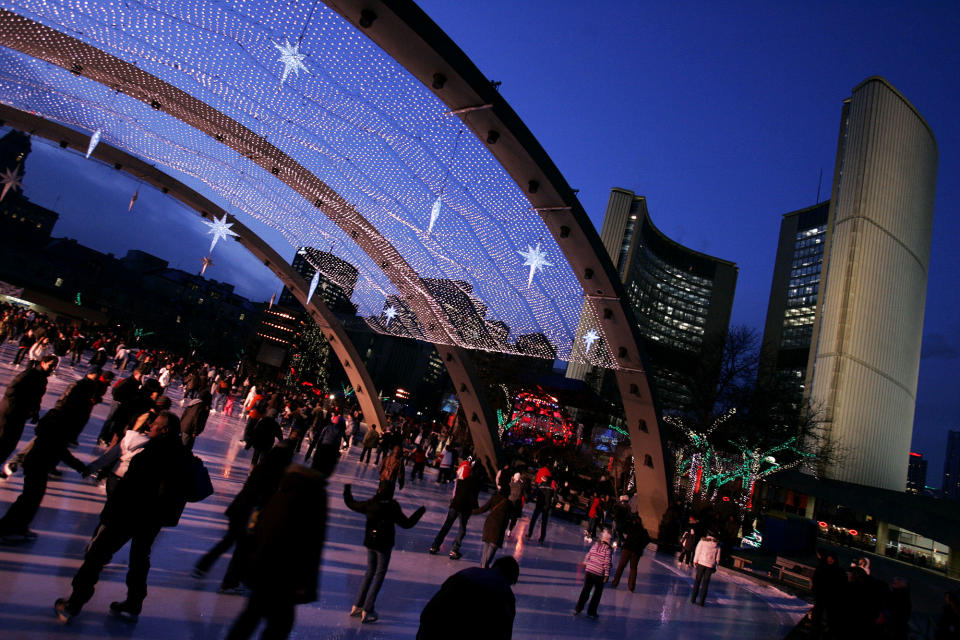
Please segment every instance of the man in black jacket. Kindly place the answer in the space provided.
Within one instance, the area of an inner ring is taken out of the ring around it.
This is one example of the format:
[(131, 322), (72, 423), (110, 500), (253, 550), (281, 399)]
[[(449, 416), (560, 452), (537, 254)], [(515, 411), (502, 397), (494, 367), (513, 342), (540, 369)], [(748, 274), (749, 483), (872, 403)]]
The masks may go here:
[(467, 523), (474, 510), (478, 508), (478, 495), (480, 487), (479, 478), (475, 473), (456, 482), (454, 494), (450, 504), (447, 516), (442, 526), (429, 550), (429, 554), (437, 554), (455, 520), (459, 519), (459, 532), (450, 552), (450, 559), (461, 559), (460, 549), (466, 533)]
[(70, 597), (56, 600), (55, 611), (61, 622), (66, 623), (81, 610), (93, 595), (101, 571), (119, 549), (130, 540), (129, 566), (126, 580), (128, 597), (124, 601), (111, 603), (110, 610), (113, 615), (131, 621), (137, 620), (147, 593), (147, 582), (152, 544), (162, 528), (176, 526), (185, 506), (189, 479), (190, 454), (181, 443), (179, 418), (174, 414), (165, 410), (152, 421), (147, 434), (151, 439), (135, 457), (107, 501), (100, 515), (100, 525), (87, 548), (83, 563), (72, 581), (73, 590)]
[[(489, 569), (474, 567), (460, 571), (448, 578), (422, 611), (416, 640), (446, 640), (454, 635), (460, 640), (510, 640), (515, 616), (515, 597), (511, 589), (519, 578), (519, 565), (512, 556), (505, 556), (497, 559)], [(463, 621), (470, 621), (466, 626)]]
[(134, 398), (140, 389), (142, 378), (142, 371), (138, 368), (133, 371), (131, 375), (117, 383), (113, 388), (112, 393), (113, 403), (110, 412), (104, 422), (97, 441), (108, 445), (114, 431), (114, 423), (117, 416), (122, 417), (121, 408), (124, 404)]
[(649, 534), (643, 525), (641, 517), (632, 513), (622, 531), (623, 541), (620, 556), (611, 586), (616, 589), (620, 581), (623, 572), (628, 562), (630, 566), (630, 572), (628, 580), (628, 587), (631, 592), (635, 591), (638, 562), (650, 540)]
[[(26, 421), (29, 417), (38, 418), (41, 402), (46, 390), (48, 377), (56, 366), (58, 360), (56, 356), (49, 355), (42, 358), (37, 366), (26, 370), (16, 376), (8, 386), (3, 398), (0, 402), (0, 468), (4, 464), (8, 457), (13, 452), (23, 433)], [(0, 477), (7, 478), (7, 473), (0, 470)]]

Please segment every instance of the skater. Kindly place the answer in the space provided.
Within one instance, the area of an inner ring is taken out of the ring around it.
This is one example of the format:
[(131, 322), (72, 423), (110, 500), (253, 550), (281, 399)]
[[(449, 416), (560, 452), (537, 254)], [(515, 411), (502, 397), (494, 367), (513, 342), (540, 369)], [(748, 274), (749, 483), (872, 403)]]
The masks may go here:
[(352, 617), (361, 616), (361, 623), (373, 623), (379, 618), (375, 608), (376, 598), (383, 583), (389, 564), (392, 549), (395, 543), (395, 524), (407, 529), (414, 527), (427, 510), (424, 506), (419, 507), (409, 518), (404, 515), (399, 504), (393, 497), (393, 485), (389, 483), (379, 488), (377, 493), (370, 499), (359, 503), (353, 499), (350, 483), (344, 486), (344, 502), (349, 509), (366, 515), (364, 545), (367, 549), (367, 569), (355, 602), (350, 611)]
[[(32, 418), (36, 420), (38, 416), (42, 399), (45, 393), (49, 376), (57, 364), (57, 356), (47, 356), (41, 359), (38, 366), (21, 372), (9, 384), (0, 403), (0, 468), (2, 468), (7, 459), (15, 449), (23, 433), (27, 419)], [(0, 477), (7, 477), (6, 471), (0, 471)]]
[(141, 386), (142, 378), (142, 371), (136, 368), (130, 376), (116, 383), (113, 387), (111, 393), (113, 401), (110, 411), (102, 426), (101, 431), (98, 437), (98, 443), (108, 444), (114, 432), (114, 424), (116, 420), (122, 416), (121, 407), (127, 402), (136, 396)]
[(695, 531), (692, 527), (685, 531), (680, 540), (681, 544), (681, 550), (679, 558), (679, 562), (688, 566), (692, 564), (694, 552), (697, 544), (697, 540)]
[[(518, 582), (519, 566), (513, 556), (504, 556), (497, 559), (490, 569), (473, 567), (459, 571), (447, 579), (423, 609), (416, 640), (449, 640), (452, 630), (456, 630), (459, 637), (495, 640), (507, 640), (511, 639), (515, 613), (515, 597), (510, 587)], [(470, 620), (469, 628), (464, 627), (464, 620)]]
[(197, 397), (188, 401), (181, 417), (181, 427), (183, 442), (187, 449), (192, 450), (196, 437), (200, 435), (204, 429), (210, 413), (212, 400), (211, 394), (209, 390), (204, 389), (199, 393)]
[[(485, 504), (473, 511), (474, 515), (490, 511), (484, 523), (482, 538), (483, 546), (480, 564), (484, 568), (489, 568), (497, 551), (503, 546), (505, 533), (512, 508), (512, 504), (509, 499), (509, 489), (500, 489), (497, 493), (493, 494)], [(460, 482), (463, 482), (473, 476), (469, 476)]]
[(253, 448), (253, 453), (251, 459), (251, 470), (256, 466), (259, 461), (274, 445), (275, 441), (283, 439), (282, 429), (274, 418), (266, 416), (258, 419), (246, 438), (246, 449)]
[(510, 537), (516, 526), (518, 520), (522, 515), (524, 500), (524, 481), (520, 472), (513, 473), (513, 475), (507, 487), (511, 504), (509, 519), (505, 537)]
[(377, 429), (371, 426), (367, 430), (363, 437), (362, 444), (362, 449), (359, 457), (359, 461), (369, 465), (372, 450), (378, 447), (380, 437)]
[(237, 618), (227, 636), (227, 640), (246, 640), (255, 632), (262, 618), (267, 622), (261, 638), (279, 639), (287, 638), (295, 622), (295, 605), (317, 601), (319, 568), (324, 540), (327, 509), (327, 498), (323, 473), (298, 465), (292, 465), (283, 476), (279, 488), (260, 512), (252, 542), (252, 556), (248, 573), (251, 591), (246, 607)]
[(174, 414), (166, 410), (151, 421), (147, 434), (150, 440), (136, 456), (108, 499), (100, 515), (100, 525), (86, 550), (83, 562), (72, 581), (72, 592), (69, 597), (58, 599), (55, 604), (55, 612), (64, 625), (77, 615), (93, 595), (102, 570), (120, 548), (130, 540), (129, 569), (126, 577), (127, 595), (126, 600), (110, 603), (110, 614), (128, 621), (136, 621), (146, 597), (151, 548), (162, 527), (176, 527), (186, 503), (190, 455), (181, 443), (179, 418)]
[(422, 482), (427, 459), (426, 455), (421, 444), (418, 443), (413, 453), (413, 463), (410, 480), (412, 481), (418, 478)]
[(604, 517), (604, 510), (602, 498), (596, 493), (594, 493), (592, 499), (588, 512), (588, 523), (587, 536), (591, 542), (596, 538), (596, 533), (599, 526), (603, 523)]
[(641, 517), (636, 514), (631, 514), (626, 523), (619, 532), (622, 537), (622, 543), (619, 562), (611, 585), (612, 589), (618, 586), (625, 567), (629, 562), (630, 570), (628, 581), (628, 588), (632, 593), (635, 589), (637, 576), (638, 562), (650, 540), (649, 534), (643, 525)]
[(447, 446), (442, 453), (438, 469), (437, 483), (448, 483), (451, 479), (453, 465), (455, 461), (455, 448)]
[(381, 486), (385, 483), (389, 483), (395, 486), (399, 483), (399, 489), (402, 490), (405, 483), (404, 458), (402, 445), (397, 444), (393, 449), (389, 455), (384, 458), (379, 467), (379, 479)]
[(535, 497), (535, 504), (527, 532), (527, 538), (530, 540), (539, 515), (541, 518), (539, 544), (542, 545), (545, 540), (545, 536), (549, 517), (554, 505), (556, 493), (554, 480), (553, 482), (547, 474), (539, 485)]
[(711, 531), (698, 542), (694, 554), (694, 563), (696, 571), (696, 575), (690, 602), (696, 603), (698, 596), (700, 607), (705, 605), (710, 578), (715, 571), (720, 558), (721, 547), (714, 533)]
[(441, 528), (437, 534), (429, 550), (429, 554), (437, 554), (454, 521), (459, 520), (459, 531), (450, 553), (450, 558), (456, 560), (462, 557), (460, 550), (467, 528), (467, 524), (472, 513), (479, 505), (478, 501), (479, 483), (477, 476), (472, 476), (455, 484), (453, 497), (450, 503), (447, 516)]
[(594, 542), (584, 559), (585, 572), (584, 579), (584, 585), (572, 615), (578, 616), (590, 597), (587, 615), (590, 619), (598, 620), (598, 605), (602, 595), (604, 582), (609, 578), (612, 562), (612, 551), (611, 546), (612, 536), (609, 531), (603, 530), (598, 541)]

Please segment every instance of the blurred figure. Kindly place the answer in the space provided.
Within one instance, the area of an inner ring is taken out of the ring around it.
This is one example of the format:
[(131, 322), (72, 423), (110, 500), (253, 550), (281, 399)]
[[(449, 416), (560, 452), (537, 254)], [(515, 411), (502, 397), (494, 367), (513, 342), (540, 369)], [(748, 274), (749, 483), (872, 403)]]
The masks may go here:
[[(449, 577), (422, 610), (416, 640), (448, 640), (454, 633), (460, 640), (509, 640), (512, 636), (512, 631), (515, 615), (515, 597), (511, 588), (519, 579), (519, 565), (512, 556), (504, 556), (497, 559), (489, 569), (474, 567), (462, 570)], [(463, 623), (469, 619), (469, 626)]]

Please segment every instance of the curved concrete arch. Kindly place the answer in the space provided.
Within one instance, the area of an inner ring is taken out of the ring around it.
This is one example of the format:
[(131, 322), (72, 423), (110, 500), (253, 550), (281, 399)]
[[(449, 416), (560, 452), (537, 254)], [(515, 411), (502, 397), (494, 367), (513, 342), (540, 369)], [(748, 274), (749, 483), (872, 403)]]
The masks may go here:
[[(381, 431), (386, 423), (385, 414), (371, 377), (340, 321), (319, 297), (315, 297), (306, 305), (308, 285), (298, 273), (283, 258), (255, 233), (234, 217), (195, 191), (149, 164), (106, 143), (100, 143), (92, 155), (97, 159), (110, 164), (173, 197), (205, 218), (212, 219), (226, 214), (238, 236), (236, 240), (273, 272), (303, 305), (327, 338), (332, 350), (347, 374), (368, 425)], [(27, 133), (57, 142), (64, 148), (72, 148), (84, 154), (90, 139), (84, 134), (34, 115), (0, 104), (0, 122)]]
[(476, 451), (491, 473), (496, 470), (497, 452), (492, 430), (496, 424), (469, 360), (468, 351), (456, 346), (456, 330), (436, 300), (425, 291), (418, 274), (379, 230), (326, 183), (284, 152), (240, 123), (189, 94), (133, 65), (68, 35), (7, 10), (0, 10), (0, 45), (55, 65), (109, 87), (164, 112), (209, 135), (272, 174), (314, 205), (351, 238), (391, 280), (418, 319), (425, 340), (448, 348), (445, 352), (458, 355), (450, 358), (441, 355), (468, 419)]
[(663, 447), (658, 424), (658, 413), (645, 371), (640, 336), (620, 280), (595, 229), (570, 186), (526, 126), (478, 68), (412, 0), (329, 0), (325, 2), (413, 74), (455, 113), (461, 114), (465, 127), (474, 132), (518, 184), (550, 230), (576, 274), (616, 363), (616, 374), (628, 424), (634, 458), (639, 500), (638, 510), (651, 532), (668, 506), (669, 494)]

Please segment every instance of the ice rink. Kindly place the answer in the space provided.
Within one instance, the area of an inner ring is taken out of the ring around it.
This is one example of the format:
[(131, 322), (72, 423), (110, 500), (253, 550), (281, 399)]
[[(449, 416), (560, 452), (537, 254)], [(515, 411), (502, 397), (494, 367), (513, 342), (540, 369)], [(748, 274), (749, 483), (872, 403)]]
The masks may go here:
[[(212, 414), (195, 448), (213, 476), (216, 494), (200, 504), (189, 504), (177, 528), (163, 530), (153, 548), (148, 596), (136, 625), (111, 618), (107, 613), (109, 602), (125, 598), (126, 546), (104, 572), (93, 600), (68, 626), (60, 625), (52, 610), (55, 599), (69, 595), (71, 578), (79, 565), (105, 499), (104, 490), (62, 465), (63, 477), (52, 480), (32, 529), (40, 536), (35, 542), (0, 546), (0, 637), (12, 640), (22, 638), (222, 638), (245, 601), (242, 597), (216, 594), (228, 558), (222, 558), (204, 580), (189, 576), (194, 562), (221, 537), (227, 525), (223, 512), (246, 478), (251, 454), (237, 443), (242, 428), (240, 420)], [(524, 537), (530, 506), (502, 552), (515, 555), (520, 565), (514, 638), (580, 639), (585, 638), (783, 638), (809, 606), (791, 596), (723, 570), (714, 575), (706, 608), (690, 604), (691, 576), (668, 556), (656, 555), (651, 544), (641, 561), (636, 594), (627, 591), (625, 578), (618, 589), (605, 589), (597, 622), (570, 614), (582, 583), (581, 561), (587, 549), (578, 524), (552, 519), (544, 547), (526, 544)], [(344, 456), (329, 485), (329, 516), (321, 574), (320, 601), (298, 607), (293, 638), (414, 638), (421, 609), (449, 574), (478, 563), (483, 515), (472, 517), (460, 561), (446, 557), (457, 527), (451, 531), (439, 556), (426, 553), (444, 517), (452, 486), (435, 484), (435, 471), (429, 469), (423, 482), (410, 484), (396, 496), (407, 515), (423, 503), (428, 512), (413, 530), (399, 530), (387, 577), (377, 602), (380, 621), (364, 625), (347, 615), (365, 568), (363, 517), (346, 509), (342, 499), (343, 484), (352, 482), (357, 499), (365, 499), (374, 493), (375, 467), (357, 463), (358, 447)], [(73, 453), (86, 462), (100, 453), (94, 441), (109, 407), (109, 395), (96, 409)], [(51, 407), (68, 383), (82, 375), (83, 369), (63, 365), (49, 384), (42, 408)], [(4, 512), (20, 491), (22, 474), (0, 482), (0, 508)], [(18, 370), (10, 365), (15, 346), (8, 342), (0, 352), (0, 383), (3, 389)], [(181, 391), (175, 388), (170, 394), (178, 411)], [(33, 435), (33, 427), (27, 424), (23, 444)]]

